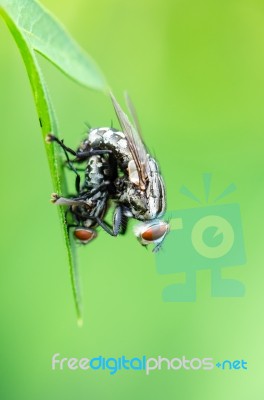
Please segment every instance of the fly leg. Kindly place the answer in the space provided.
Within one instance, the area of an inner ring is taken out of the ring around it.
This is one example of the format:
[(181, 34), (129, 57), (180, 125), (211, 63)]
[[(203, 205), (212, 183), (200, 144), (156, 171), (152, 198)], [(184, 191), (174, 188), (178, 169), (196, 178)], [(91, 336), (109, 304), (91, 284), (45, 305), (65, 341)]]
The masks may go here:
[[(108, 154), (112, 153), (112, 151), (110, 150), (102, 150), (90, 148), (89, 150), (81, 152), (77, 152), (65, 145), (63, 140), (61, 140), (54, 135), (50, 134), (46, 135), (46, 139), (47, 143), (54, 142), (58, 143), (63, 150), (66, 158), (68, 167), (76, 174), (75, 188), (78, 193), (80, 192), (80, 180), (81, 180), (80, 176), (76, 167), (74, 167), (73, 163), (77, 161), (83, 161), (93, 155)], [(75, 160), (70, 160), (68, 153), (76, 157)]]
[(87, 150), (85, 151), (77, 151), (77, 152), (72, 149), (68, 147), (64, 144), (63, 140), (61, 140), (54, 135), (50, 134), (46, 135), (46, 140), (48, 143), (56, 141), (63, 149), (65, 151), (76, 157), (76, 160), (72, 160), (72, 162), (85, 160), (86, 159), (93, 155), (97, 155), (110, 154), (112, 153), (112, 150), (106, 149), (95, 149), (91, 147)]
[[(110, 235), (115, 237), (120, 233), (124, 233), (126, 226), (122, 225), (127, 222), (127, 217), (124, 216), (124, 210), (122, 206), (118, 205), (115, 210), (113, 217), (113, 226), (111, 227), (108, 223), (104, 221), (100, 218), (95, 216), (87, 216), (87, 218), (93, 220), (106, 232)], [(52, 196), (52, 202), (57, 205), (77, 206), (84, 205), (88, 205), (85, 201), (87, 198), (87, 193), (84, 197), (72, 198), (68, 198), (60, 197), (54, 193)], [(74, 235), (79, 239), (78, 235), (76, 235), (76, 228), (78, 232), (78, 225), (72, 224), (68, 224), (68, 227), (76, 227)], [(87, 231), (91, 232), (91, 231), (96, 233), (95, 229), (87, 228)], [(80, 230), (86, 230), (86, 228), (81, 228), (80, 226)], [(93, 192), (94, 195), (94, 192), (99, 189), (97, 188)]]
[(76, 153), (75, 151), (66, 146), (65, 145), (63, 141), (64, 140), (60, 140), (55, 136), (51, 134), (50, 134), (46, 136), (46, 141), (49, 143), (53, 141), (56, 141), (60, 146), (63, 150), (65, 155), (67, 164), (70, 170), (71, 170), (76, 174), (75, 187), (77, 192), (79, 193), (80, 191), (80, 181), (81, 179), (79, 174), (76, 168), (74, 167), (73, 162), (74, 161), (70, 160), (68, 153), (75, 155)]
[(123, 207), (119, 205), (118, 205), (115, 210), (113, 217), (113, 227), (111, 228), (107, 223), (103, 221), (98, 217), (94, 217), (94, 218), (99, 226), (101, 226), (105, 231), (106, 232), (112, 236), (117, 236), (119, 232), (122, 223), (123, 213)]
[(75, 188), (78, 194), (80, 191), (80, 178), (79, 171), (83, 172), (87, 169), (85, 168), (78, 168), (74, 167), (73, 163), (74, 161), (69, 159), (67, 153), (65, 153), (67, 159), (65, 163), (67, 167), (68, 168), (76, 174), (75, 187)]
[(126, 233), (128, 222), (128, 217), (123, 214), (122, 217), (120, 231), (119, 233), (123, 235)]
[(77, 206), (82, 205), (87, 205), (86, 200), (92, 197), (99, 192), (102, 191), (106, 190), (111, 183), (107, 181), (102, 183), (102, 184), (88, 192), (83, 193), (82, 195), (78, 197), (68, 198), (59, 196), (57, 193), (53, 193), (51, 198), (51, 202), (57, 205)]

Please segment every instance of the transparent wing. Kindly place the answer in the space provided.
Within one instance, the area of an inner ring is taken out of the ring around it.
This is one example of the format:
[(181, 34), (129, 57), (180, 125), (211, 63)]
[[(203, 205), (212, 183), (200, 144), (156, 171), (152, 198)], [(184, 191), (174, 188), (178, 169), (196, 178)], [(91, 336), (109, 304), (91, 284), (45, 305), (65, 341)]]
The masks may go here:
[[(139, 183), (142, 188), (145, 188), (147, 176), (147, 169), (148, 155), (144, 144), (139, 133), (135, 127), (131, 124), (127, 116), (123, 111), (112, 93), (110, 92), (111, 99), (118, 119), (123, 132), (126, 136), (128, 144), (130, 150), (138, 172), (139, 178)], [(138, 123), (135, 124), (138, 125)]]
[(125, 92), (125, 99), (127, 107), (130, 113), (135, 127), (143, 143), (142, 136), (142, 131), (139, 122), (138, 116), (136, 110), (132, 101), (128, 93), (129, 92)]

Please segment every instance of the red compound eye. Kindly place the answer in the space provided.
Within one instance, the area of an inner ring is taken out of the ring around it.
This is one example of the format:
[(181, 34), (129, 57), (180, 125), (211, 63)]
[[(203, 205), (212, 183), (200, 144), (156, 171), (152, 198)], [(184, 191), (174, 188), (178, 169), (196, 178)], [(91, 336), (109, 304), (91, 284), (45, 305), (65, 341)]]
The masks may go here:
[(166, 232), (167, 232), (168, 228), (168, 227), (167, 223), (164, 223), (162, 222), (156, 225), (153, 225), (149, 227), (144, 231), (141, 234), (142, 239), (146, 240), (147, 241), (155, 241), (163, 237)]
[(86, 228), (76, 228), (74, 232), (74, 236), (80, 241), (84, 244), (85, 244), (89, 242), (94, 239), (97, 235), (95, 230), (90, 229)]

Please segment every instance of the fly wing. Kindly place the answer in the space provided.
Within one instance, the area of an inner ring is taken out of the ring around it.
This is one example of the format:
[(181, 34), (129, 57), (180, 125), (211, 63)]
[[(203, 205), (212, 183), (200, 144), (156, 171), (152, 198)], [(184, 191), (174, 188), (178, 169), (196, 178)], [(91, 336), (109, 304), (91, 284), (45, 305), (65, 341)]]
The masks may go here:
[(129, 149), (132, 155), (138, 173), (139, 181), (139, 185), (143, 190), (146, 187), (147, 171), (148, 155), (144, 144), (139, 133), (135, 127), (131, 124), (127, 116), (123, 111), (112, 93), (110, 93), (111, 99), (118, 119), (123, 132), (126, 136), (127, 141)]
[(142, 141), (142, 131), (139, 122), (138, 116), (136, 110), (132, 101), (128, 93), (129, 92), (125, 92), (125, 98), (126, 104), (132, 118), (132, 122), (133, 122), (136, 129)]

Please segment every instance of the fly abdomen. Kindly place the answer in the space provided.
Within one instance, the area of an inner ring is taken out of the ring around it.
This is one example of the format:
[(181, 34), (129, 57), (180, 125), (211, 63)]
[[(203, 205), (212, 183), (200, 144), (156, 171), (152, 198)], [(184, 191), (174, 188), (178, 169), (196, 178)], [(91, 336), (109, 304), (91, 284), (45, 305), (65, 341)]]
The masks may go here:
[(83, 185), (82, 190), (97, 187), (103, 183), (105, 181), (109, 179), (106, 175), (105, 177), (105, 171), (107, 171), (108, 164), (105, 159), (101, 156), (99, 155), (94, 155), (96, 156), (91, 156), (88, 160), (87, 165), (85, 171), (85, 180)]
[(104, 127), (106, 128), (99, 128), (91, 129), (88, 134), (88, 142), (90, 146), (94, 149), (98, 149), (111, 150), (113, 156), (117, 161), (121, 169), (126, 170), (129, 162), (132, 158), (131, 153), (129, 149), (128, 144), (126, 137), (124, 133), (119, 131), (112, 128)]

